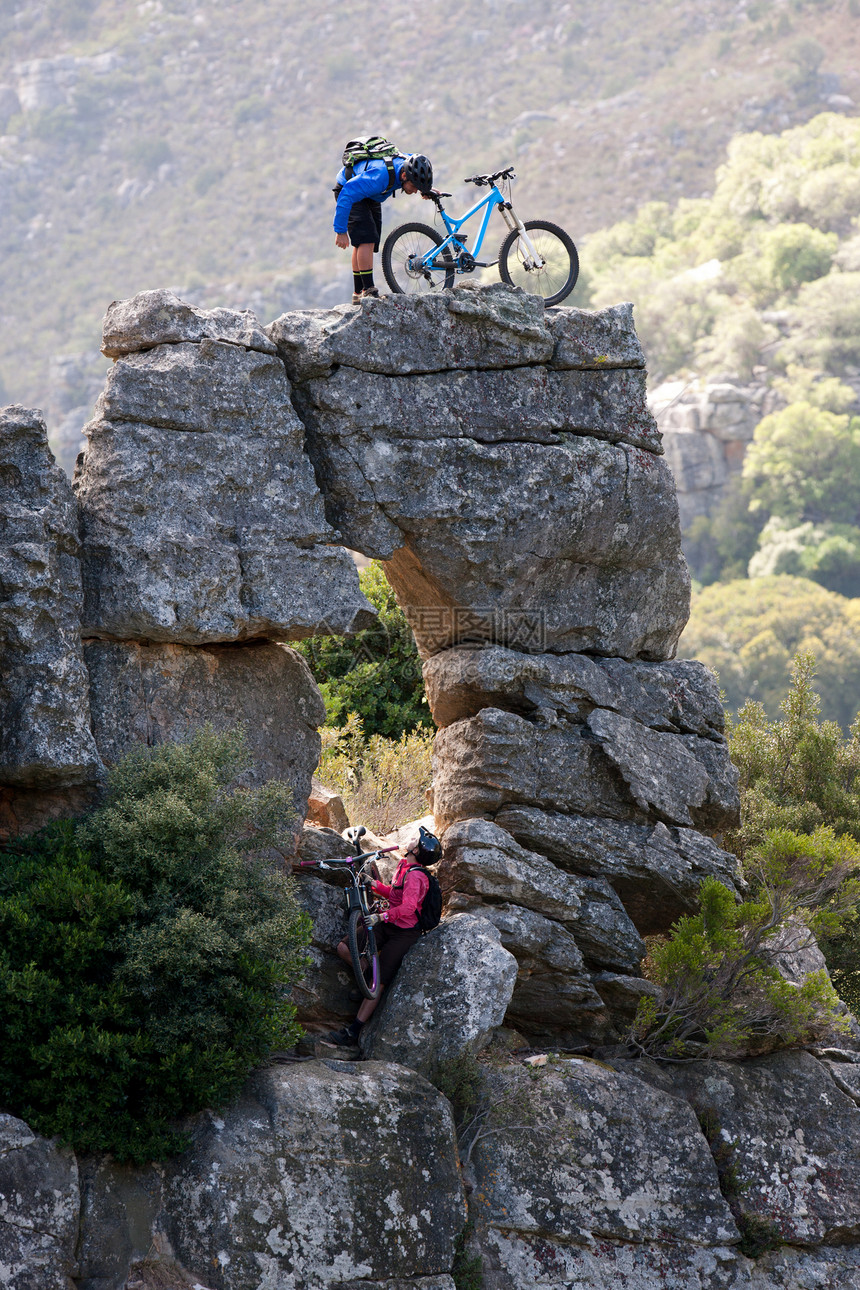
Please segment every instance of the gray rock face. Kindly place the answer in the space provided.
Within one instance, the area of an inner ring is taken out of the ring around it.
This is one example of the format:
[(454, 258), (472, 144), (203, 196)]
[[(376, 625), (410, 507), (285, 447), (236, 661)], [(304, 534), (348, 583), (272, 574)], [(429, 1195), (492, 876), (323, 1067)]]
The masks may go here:
[(595, 707), (612, 711), (658, 731), (718, 738), (724, 734), (724, 715), (714, 677), (703, 665), (690, 660), (661, 663), (628, 662), (619, 658), (595, 658), (580, 654), (528, 654), (500, 647), (460, 648), (439, 653), (424, 662), (424, 681), (434, 721), (440, 728), (476, 714), (484, 707), (497, 707), (525, 715), (548, 707), (560, 715), (584, 722)]
[(731, 764), (725, 742), (717, 749), (711, 741), (694, 736), (677, 737), (644, 729), (640, 723), (602, 709), (594, 709), (586, 724), (620, 774), (637, 806), (645, 812), (652, 812), (674, 824), (718, 828), (737, 824), (740, 807), (737, 770)]
[(198, 344), (176, 343), (129, 355), (115, 363), (87, 431), (89, 444), (76, 486), (81, 508), (85, 635), (196, 644), (264, 637), (281, 640), (298, 639), (320, 630), (351, 631), (372, 623), (372, 612), (358, 589), (356, 571), (347, 553), (336, 546), (303, 445), (303, 429), (291, 406), (289, 386), (278, 358), (223, 341), (203, 340)]
[(251, 311), (235, 311), (222, 308), (206, 311), (195, 308), (182, 301), (171, 291), (160, 289), (140, 293), (129, 299), (111, 302), (104, 319), (102, 353), (114, 359), (153, 348), (158, 345), (216, 340), (271, 354), (276, 352), (275, 345), (266, 334)]
[[(640, 1244), (654, 1242), (696, 1247), (730, 1245), (740, 1239), (732, 1215), (719, 1190), (716, 1168), (692, 1110), (683, 1101), (649, 1088), (634, 1078), (621, 1075), (592, 1060), (556, 1060), (533, 1078), (523, 1067), (510, 1067), (488, 1074), (494, 1109), (487, 1124), (498, 1132), (476, 1144), (473, 1155), (476, 1191), (483, 1197), (479, 1218), (485, 1229), (522, 1237), (586, 1245), (611, 1240)], [(505, 1128), (506, 1122), (523, 1125), (520, 1129)]]
[(468, 369), (497, 370), (549, 361), (555, 350), (554, 336), (539, 298), (498, 284), (479, 289), (464, 283), (457, 291), (411, 297), (392, 297), (363, 303), (359, 311), (345, 305), (326, 311), (297, 311), (285, 314), (266, 328), (286, 366), (291, 381), (298, 383), (329, 373), (334, 366), (344, 366), (367, 372), (413, 374)]
[(311, 1062), (262, 1071), (251, 1080), (240, 1099), (221, 1116), (205, 1113), (198, 1119), (191, 1150), (160, 1169), (126, 1170), (105, 1160), (88, 1182), (82, 1219), (80, 1284), (88, 1290), (122, 1284), (130, 1260), (168, 1255), (213, 1290), (258, 1290), (262, 1286), (328, 1290), (354, 1283), (412, 1290), (449, 1290), (454, 1240), (465, 1220), (450, 1107), (437, 1091), (415, 1072), (377, 1063)]
[(493, 924), (500, 934), (502, 944), (517, 960), (517, 978), (505, 1019), (506, 1023), (535, 1043), (576, 1048), (586, 1042), (609, 1042), (616, 1033), (601, 995), (597, 992), (576, 941), (568, 928), (533, 911), (513, 904), (480, 904), (458, 894), (455, 907), (477, 915)]
[(765, 1255), (753, 1263), (728, 1247), (679, 1246), (671, 1243), (635, 1244), (602, 1239), (589, 1246), (567, 1244), (491, 1228), (482, 1247), (485, 1260), (485, 1283), (497, 1290), (595, 1290), (622, 1287), (626, 1290), (725, 1290), (816, 1290), (837, 1287), (853, 1290), (860, 1284), (860, 1257), (855, 1247), (832, 1247), (809, 1251), (787, 1248)]
[(704, 878), (712, 876), (734, 889), (738, 880), (736, 857), (720, 849), (710, 838), (687, 828), (669, 828), (664, 824), (640, 825), (603, 818), (575, 816), (528, 806), (506, 806), (496, 816), (496, 822), (526, 847), (537, 850), (557, 864), (578, 873), (604, 877), (619, 896), (641, 935), (665, 933), (677, 918), (697, 908), (699, 887)]
[[(523, 907), (569, 928), (579, 948), (591, 963), (623, 971), (636, 971), (646, 949), (617, 896), (605, 880), (578, 877), (565, 873), (539, 854), (521, 848), (503, 828), (486, 820), (466, 820), (453, 825), (443, 836), (443, 858), (437, 870), (443, 892), (450, 900), (455, 892), (458, 898), (456, 908), (466, 908), (463, 897), (476, 897), (472, 910), (492, 919), (491, 907), (497, 903)], [(502, 943), (516, 954), (515, 943), (508, 936)]]
[(357, 1006), (348, 997), (355, 984), (352, 973), (337, 956), (334, 948), (346, 935), (346, 917), (343, 893), (340, 888), (305, 874), (298, 879), (296, 891), (299, 904), (312, 919), (313, 929), (310, 950), (311, 965), (301, 983), (293, 987), (292, 998), (297, 1007), (297, 1018), (303, 1026), (313, 1029), (353, 1020)]
[(629, 303), (622, 303), (599, 311), (556, 307), (546, 310), (546, 324), (555, 342), (551, 363), (551, 367), (578, 369), (645, 368), (645, 359), (633, 322), (633, 306)]
[(860, 1164), (860, 1108), (836, 1085), (826, 1064), (803, 1052), (782, 1052), (739, 1065), (726, 1062), (695, 1063), (670, 1070), (673, 1085), (699, 1111), (709, 1110), (719, 1123), (721, 1138), (731, 1147), (741, 1189), (740, 1208), (775, 1223), (782, 1239), (793, 1246), (848, 1244), (860, 1242), (860, 1215), (857, 1204)]
[(499, 371), (469, 369), (411, 376), (363, 373), (358, 380), (354, 368), (344, 366), (301, 389), (301, 405), (318, 436), (347, 442), (354, 437), (420, 442), (463, 438), (483, 443), (514, 442), (561, 443), (565, 434), (585, 435), (614, 444), (626, 444), (662, 454), (660, 439), (645, 400), (645, 375), (639, 370), (623, 368), (604, 372), (553, 371), (541, 366), (515, 366)]
[(480, 1048), (494, 1028), (503, 1022), (513, 992), (517, 974), (517, 960), (502, 946), (498, 930), (486, 919), (462, 913), (445, 920), (409, 951), (375, 1015), (360, 1034), (364, 1055), (375, 1060), (401, 1063), (423, 1072), (431, 1072), (439, 1064), (466, 1051)]
[(696, 517), (712, 514), (724, 497), (728, 486), (741, 470), (746, 450), (758, 422), (781, 403), (777, 392), (759, 384), (745, 385), (736, 381), (722, 380), (708, 383), (679, 381), (666, 383), (653, 391), (649, 400), (663, 436), (667, 459), (676, 480), (682, 529), (686, 532)]
[(501, 285), (489, 288), (470, 286), (429, 299), (392, 297), (366, 303), (359, 309), (285, 315), (269, 328), (292, 380), (329, 518), (352, 548), (387, 561), (387, 572), (426, 656), (464, 640), (491, 640), (539, 653), (547, 649), (649, 658), (672, 657), (687, 610), (688, 576), (679, 555), (676, 503), (660, 454), (659, 436), (645, 401), (642, 361), (628, 306), (595, 315), (564, 310), (546, 317), (541, 302)]
[(431, 654), (462, 641), (492, 641), (535, 653), (549, 649), (659, 658), (671, 657), (688, 614), (689, 576), (679, 553), (674, 491), (660, 458), (641, 450), (573, 435), (555, 446), (530, 442), (481, 444), (469, 439), (410, 442), (358, 431), (344, 439), (310, 431), (309, 447), (326, 493), (328, 513), (350, 547), (386, 560), (386, 573), (406, 611), (422, 653)]
[(443, 894), (454, 891), (467, 893), (490, 901), (513, 902), (560, 922), (575, 925), (580, 917), (579, 892), (575, 880), (538, 854), (527, 851), (516, 843), (506, 831), (486, 820), (468, 819), (453, 825), (443, 836), (443, 859), (436, 868)]
[(312, 776), (319, 759), (320, 737), (316, 729), (325, 719), (325, 706), (304, 659), (289, 647), (266, 642), (197, 648), (180, 645), (87, 641), (84, 652), (90, 677), (93, 731), (104, 763), (115, 764), (133, 745), (181, 741), (207, 721), (220, 731), (244, 725), (258, 783), (277, 778), (291, 785), (299, 828), (304, 817)]
[(88, 683), (81, 650), (79, 627), (81, 585), (74, 500), (68, 482), (49, 451), (45, 426), (39, 414), (16, 405), (0, 410), (0, 698), (0, 784), (29, 789), (54, 789), (93, 782), (101, 768), (89, 725)]
[(34, 1133), (24, 1121), (0, 1113), (0, 1282), (5, 1290), (75, 1290), (71, 1278), (77, 1271), (75, 1257), (80, 1201), (77, 1163), (72, 1152)]
[(434, 816), (443, 830), (455, 821), (480, 816), (494, 816), (506, 806), (529, 805), (571, 814), (598, 815), (642, 824), (659, 820), (673, 826), (728, 827), (736, 822), (738, 807), (736, 780), (724, 747), (716, 747), (710, 740), (653, 733), (644, 726), (597, 708), (583, 726), (540, 719), (528, 720), (513, 713), (485, 707), (473, 718), (457, 722), (438, 733), (434, 750)]

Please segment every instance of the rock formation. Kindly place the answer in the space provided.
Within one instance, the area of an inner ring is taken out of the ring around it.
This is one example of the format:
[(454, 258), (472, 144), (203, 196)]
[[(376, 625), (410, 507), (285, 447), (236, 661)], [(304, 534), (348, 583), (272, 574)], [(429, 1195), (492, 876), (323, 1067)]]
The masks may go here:
[(704, 383), (679, 381), (666, 382), (653, 391), (649, 400), (661, 432), (667, 461), (675, 478), (682, 530), (686, 532), (697, 517), (712, 514), (724, 496), (732, 476), (740, 472), (746, 450), (758, 422), (779, 404), (778, 394), (763, 384), (744, 384), (732, 377)]
[[(552, 309), (514, 289), (466, 286), (448, 293), (288, 314), (264, 329), (251, 314), (195, 310), (163, 290), (112, 305), (105, 323), (105, 353), (114, 359), (76, 479), (76, 504), (50, 459), (39, 419), (19, 408), (0, 418), (0, 478), (12, 501), (0, 550), (4, 827), (10, 832), (91, 800), (109, 766), (133, 743), (180, 738), (199, 723), (244, 724), (263, 775), (287, 778), (303, 810), (319, 750), (320, 694), (288, 642), (316, 632), (354, 632), (370, 620), (346, 546), (381, 560), (419, 641), (436, 735), (433, 811), (443, 840), (444, 923), (413, 950), (362, 1039), (366, 1063), (288, 1057), (254, 1076), (236, 1105), (195, 1121), (191, 1151), (164, 1167), (135, 1170), (99, 1159), (78, 1162), (8, 1117), (0, 1142), (0, 1278), (14, 1290), (113, 1290), (157, 1274), (216, 1290), (453, 1290), (454, 1243), (465, 1222), (458, 1153), (474, 1225), (466, 1253), (483, 1258), (486, 1290), (623, 1286), (638, 1290), (793, 1290), (825, 1284), (860, 1285), (860, 1217), (854, 1197), (860, 1126), (860, 1064), (852, 1050), (775, 1054), (746, 1063), (699, 1063), (678, 1071), (615, 1058), (611, 1047), (652, 985), (640, 976), (644, 940), (695, 908), (701, 879), (737, 880), (719, 835), (737, 820), (738, 796), (714, 680), (698, 663), (672, 661), (689, 605), (674, 485), (645, 396), (645, 368), (628, 305), (600, 313)], [(294, 998), (311, 1032), (350, 1016), (349, 977), (332, 950), (344, 927), (340, 889), (324, 874), (304, 880), (300, 896), (314, 923), (312, 966)], [(458, 1137), (448, 1104), (423, 1077), (515, 1031), (512, 1041), (567, 1053), (532, 1070), (504, 1057), (488, 1065), (472, 1134)], [(296, 845), (317, 857), (345, 844), (332, 830), (307, 829)], [(726, 1184), (727, 1151), (742, 1188)]]

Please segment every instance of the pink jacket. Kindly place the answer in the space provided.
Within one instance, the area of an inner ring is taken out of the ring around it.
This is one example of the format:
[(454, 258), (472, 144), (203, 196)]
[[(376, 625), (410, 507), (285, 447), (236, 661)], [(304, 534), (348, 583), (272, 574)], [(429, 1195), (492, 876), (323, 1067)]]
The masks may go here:
[(415, 927), (418, 921), (418, 912), (429, 887), (428, 877), (419, 869), (415, 869), (410, 858), (404, 858), (400, 862), (391, 886), (378, 882), (372, 883), (372, 890), (389, 901), (390, 908), (381, 914), (382, 920), (402, 928), (407, 929)]

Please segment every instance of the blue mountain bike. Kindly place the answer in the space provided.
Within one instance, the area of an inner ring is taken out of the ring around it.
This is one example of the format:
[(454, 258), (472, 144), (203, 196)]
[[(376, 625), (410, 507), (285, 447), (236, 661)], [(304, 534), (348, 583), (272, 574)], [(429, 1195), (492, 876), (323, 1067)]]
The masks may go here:
[[(558, 304), (572, 292), (579, 274), (578, 252), (570, 236), (556, 224), (541, 220), (522, 222), (514, 211), (509, 198), (511, 181), (517, 177), (512, 166), (491, 174), (476, 175), (463, 181), (491, 191), (459, 219), (452, 218), (445, 210), (441, 201), (451, 193), (433, 193), (432, 198), (447, 230), (447, 237), (424, 223), (403, 223), (389, 234), (382, 248), (382, 267), (388, 285), (393, 293), (416, 294), (453, 286), (457, 275), (497, 265), (502, 281), (543, 298), (547, 305)], [(493, 209), (498, 210), (507, 228), (496, 260), (481, 261), (479, 257)], [(464, 224), (483, 210), (477, 236), (471, 248), (466, 245), (469, 235), (462, 232)], [(500, 190), (499, 182), (508, 186), (508, 197)]]

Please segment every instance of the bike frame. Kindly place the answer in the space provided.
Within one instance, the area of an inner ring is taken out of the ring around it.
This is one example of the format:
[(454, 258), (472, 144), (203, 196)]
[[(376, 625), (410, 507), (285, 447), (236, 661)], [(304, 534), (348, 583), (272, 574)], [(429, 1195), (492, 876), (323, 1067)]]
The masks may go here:
[[(451, 265), (437, 262), (448, 250), (455, 249), (455, 258), (465, 249), (475, 260), (479, 256), (494, 207), (498, 207), (506, 224), (511, 231), (516, 229), (528, 249), (532, 262), (525, 267), (542, 267), (544, 263), (528, 236), (524, 226), (513, 210), (511, 203), (507, 201), (494, 182), (489, 193), (458, 219), (449, 215), (442, 206), (441, 200), (437, 200), (437, 208), (449, 233), (442, 244), (423, 258), (423, 269), (444, 272), (450, 271)], [(485, 208), (476, 239), (471, 248), (465, 248), (458, 238), (461, 228), (483, 208)]]

